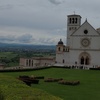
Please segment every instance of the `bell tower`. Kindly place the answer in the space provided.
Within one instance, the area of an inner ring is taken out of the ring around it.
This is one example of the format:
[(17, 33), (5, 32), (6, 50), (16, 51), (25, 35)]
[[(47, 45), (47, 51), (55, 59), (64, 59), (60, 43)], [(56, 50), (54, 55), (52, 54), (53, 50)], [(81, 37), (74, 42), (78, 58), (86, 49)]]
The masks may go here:
[(67, 44), (69, 47), (69, 43), (70, 35), (80, 27), (81, 23), (81, 16), (79, 15), (74, 14), (72, 15), (68, 15), (67, 18)]

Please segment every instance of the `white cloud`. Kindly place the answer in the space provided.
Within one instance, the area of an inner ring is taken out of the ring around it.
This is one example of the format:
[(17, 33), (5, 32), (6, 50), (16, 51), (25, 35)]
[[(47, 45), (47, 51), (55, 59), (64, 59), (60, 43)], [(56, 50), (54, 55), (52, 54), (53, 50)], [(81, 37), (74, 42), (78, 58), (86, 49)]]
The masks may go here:
[[(24, 28), (20, 27), (22, 28), (14, 27), (6, 27), (4, 28), (0, 28), (0, 42), (9, 43), (17, 43), (32, 44), (39, 44), (52, 45), (56, 45), (60, 39), (61, 37), (64, 41), (65, 43), (65, 38), (66, 32), (63, 31), (65, 31), (64, 29), (58, 30), (59, 29), (55, 30), (50, 31), (52, 30), (38, 30), (27, 28), (28, 29)], [(61, 34), (62, 32), (62, 36)]]
[[(52, 44), (56, 45), (61, 37), (65, 44), (66, 42), (66, 38), (67, 22), (67, 18), (66, 16), (73, 13), (75, 10), (76, 14), (80, 14), (82, 17), (82, 22), (84, 22), (86, 18), (87, 18), (91, 25), (96, 28), (100, 27), (100, 21), (99, 23), (100, 13), (99, 14), (100, 5), (99, 7), (100, 2), (99, 0), (93, 1), (94, 0), (90, 1), (90, 0), (87, 2), (86, 0), (82, 1), (78, 0), (2, 0), (2, 2), (0, 4), (0, 42), (17, 43), (39, 44)], [(57, 5), (59, 6), (54, 6)]]

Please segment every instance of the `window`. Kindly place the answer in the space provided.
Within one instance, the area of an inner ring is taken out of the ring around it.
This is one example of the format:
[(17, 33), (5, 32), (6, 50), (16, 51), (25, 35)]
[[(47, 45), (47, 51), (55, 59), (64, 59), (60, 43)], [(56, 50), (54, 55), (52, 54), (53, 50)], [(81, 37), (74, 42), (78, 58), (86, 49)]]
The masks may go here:
[(60, 47), (59, 46), (58, 51), (60, 51)]
[(81, 60), (81, 64), (84, 64), (84, 57), (82, 55)]
[(88, 30), (84, 30), (84, 34), (87, 34), (88, 32)]
[(75, 31), (77, 29), (75, 26)]
[(77, 23), (77, 18), (75, 18), (75, 23)]
[(26, 60), (26, 66), (28, 66), (28, 60)]
[(89, 57), (87, 56), (88, 57), (83, 57), (82, 55), (81, 60), (81, 64), (89, 65)]
[(85, 64), (88, 65), (89, 65), (89, 59), (87, 55)]
[(31, 66), (31, 60), (29, 58), (29, 66)]
[(73, 25), (75, 21), (73, 17), (72, 20)]
[(71, 27), (68, 29), (71, 30)]
[(71, 19), (70, 17), (69, 23), (71, 24)]
[(63, 63), (65, 63), (65, 60), (63, 58)]
[(72, 23), (74, 24), (74, 19), (73, 17)]
[(62, 50), (65, 51), (65, 48)]
[(33, 65), (33, 59), (32, 61), (32, 67)]

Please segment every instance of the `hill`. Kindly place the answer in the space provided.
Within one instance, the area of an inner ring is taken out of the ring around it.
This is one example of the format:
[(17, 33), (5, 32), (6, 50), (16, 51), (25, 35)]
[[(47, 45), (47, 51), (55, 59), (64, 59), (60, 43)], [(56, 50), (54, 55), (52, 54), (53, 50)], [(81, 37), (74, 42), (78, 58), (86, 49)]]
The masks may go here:
[(28, 86), (22, 82), (17, 79), (14, 78), (9, 76), (6, 76), (2, 74), (0, 74), (0, 100), (62, 100), (59, 98), (49, 94), (46, 92), (45, 92), (42, 90), (34, 88), (32, 88)]
[(5, 52), (10, 51), (8, 52), (13, 51), (38, 51), (36, 50), (41, 51), (55, 51), (56, 47), (57, 46), (51, 45), (35, 45), (21, 44), (10, 44), (4, 43), (0, 43), (0, 51), (7, 51)]

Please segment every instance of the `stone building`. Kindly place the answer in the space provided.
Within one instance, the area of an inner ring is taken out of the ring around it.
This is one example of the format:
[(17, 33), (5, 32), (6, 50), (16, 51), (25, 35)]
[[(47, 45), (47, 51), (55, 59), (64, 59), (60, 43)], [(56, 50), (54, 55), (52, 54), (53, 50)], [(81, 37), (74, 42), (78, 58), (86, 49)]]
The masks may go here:
[(84, 66), (84, 68), (95, 67), (100, 66), (100, 28), (96, 29), (87, 21), (87, 18), (83, 24), (81, 24), (81, 16), (79, 15), (74, 14), (72, 15), (68, 15), (67, 18), (67, 42), (65, 46), (61, 39), (60, 40), (57, 45), (56, 48), (56, 63), (60, 65), (61, 64), (65, 66), (67, 65)]
[(40, 67), (50, 66), (54, 65), (55, 61), (55, 57), (33, 57), (31, 58), (20, 58), (20, 66), (27, 67), (35, 67), (33, 68)]

